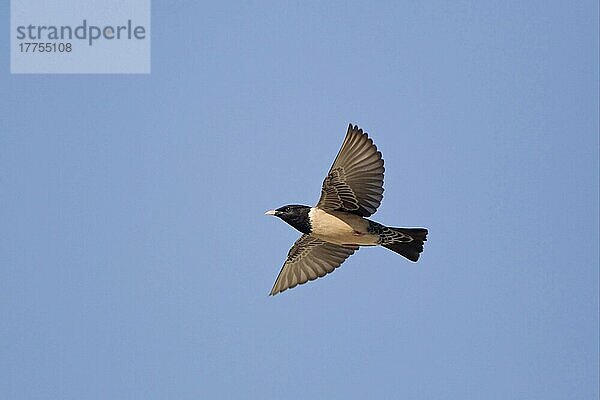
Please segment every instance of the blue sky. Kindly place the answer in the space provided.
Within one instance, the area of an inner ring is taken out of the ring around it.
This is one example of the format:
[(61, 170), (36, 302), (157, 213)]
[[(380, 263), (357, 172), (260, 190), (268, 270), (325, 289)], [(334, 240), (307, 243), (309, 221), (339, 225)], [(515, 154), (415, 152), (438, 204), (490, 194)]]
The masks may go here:
[[(0, 311), (0, 391), (9, 399), (387, 398), (430, 399), (597, 399), (598, 394), (598, 2), (346, 2), (263, 2), (215, 4), (154, 1), (152, 7), (152, 73), (148, 75), (10, 75), (7, 57), (0, 64)], [(373, 219), (394, 226), (425, 226), (431, 231), (422, 258), (416, 265), (383, 248), (363, 248), (332, 275), (271, 298), (267, 294), (297, 233), (281, 221), (262, 215), (266, 210), (289, 203), (315, 204), (322, 181), (351, 121), (369, 132), (386, 159), (385, 200)], [(8, 36), (3, 35), (0, 52), (8, 56)], [(1, 5), (0, 16), (9, 22), (8, 5)]]

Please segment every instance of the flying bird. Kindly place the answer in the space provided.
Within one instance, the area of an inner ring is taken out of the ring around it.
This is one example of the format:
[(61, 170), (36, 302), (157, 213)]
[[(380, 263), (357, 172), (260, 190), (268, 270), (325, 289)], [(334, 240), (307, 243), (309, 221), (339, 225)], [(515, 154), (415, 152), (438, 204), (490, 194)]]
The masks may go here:
[(278, 217), (303, 234), (293, 245), (269, 295), (275, 295), (288, 289), (326, 275), (338, 267), (361, 246), (382, 246), (395, 252), (414, 262), (418, 261), (428, 231), (424, 228), (401, 228), (389, 227), (366, 218), (375, 213), (383, 198), (384, 161), (381, 154), (366, 132), (350, 123), (345, 139), (331, 168), (322, 185), (321, 196), (315, 207), (300, 205), (287, 205), (264, 213)]

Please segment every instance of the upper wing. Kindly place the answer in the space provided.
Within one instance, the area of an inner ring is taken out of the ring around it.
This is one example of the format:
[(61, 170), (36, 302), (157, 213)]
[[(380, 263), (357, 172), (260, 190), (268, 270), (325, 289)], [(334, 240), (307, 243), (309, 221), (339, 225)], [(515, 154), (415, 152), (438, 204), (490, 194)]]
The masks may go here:
[(381, 154), (366, 133), (361, 129), (350, 124), (343, 144), (328, 174), (323, 183), (321, 194), (317, 207), (327, 211), (339, 210), (356, 214), (360, 216), (367, 217), (374, 213), (380, 204), (383, 197), (383, 190), (384, 164)]
[(358, 249), (358, 246), (341, 246), (327, 242), (321, 240), (305, 234), (300, 237), (293, 245), (269, 295), (275, 295), (289, 288), (292, 288), (298, 285), (325, 275), (341, 265), (344, 261)]

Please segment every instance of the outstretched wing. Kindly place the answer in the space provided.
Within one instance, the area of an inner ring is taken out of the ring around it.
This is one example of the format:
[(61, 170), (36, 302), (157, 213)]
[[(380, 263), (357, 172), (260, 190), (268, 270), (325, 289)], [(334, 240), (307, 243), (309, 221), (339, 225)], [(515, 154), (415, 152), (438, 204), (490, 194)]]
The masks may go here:
[(317, 207), (327, 211), (346, 211), (363, 217), (367, 217), (375, 213), (383, 197), (384, 162), (379, 151), (373, 142), (363, 130), (350, 124), (343, 144), (328, 174), (323, 183), (321, 194)]
[(275, 295), (289, 288), (305, 283), (310, 280), (314, 280), (331, 272), (338, 267), (351, 255), (358, 249), (358, 246), (342, 246), (323, 241), (306, 234), (300, 237), (293, 245), (269, 295)]

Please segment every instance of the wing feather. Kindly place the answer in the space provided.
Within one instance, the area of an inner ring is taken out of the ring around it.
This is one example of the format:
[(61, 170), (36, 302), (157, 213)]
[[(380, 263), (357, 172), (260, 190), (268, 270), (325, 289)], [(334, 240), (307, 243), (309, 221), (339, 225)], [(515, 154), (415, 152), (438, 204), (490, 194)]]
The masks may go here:
[(320, 198), (316, 206), (326, 211), (344, 211), (367, 217), (375, 213), (380, 204), (383, 197), (383, 190), (384, 164), (381, 154), (366, 133), (361, 129), (350, 124), (344, 141), (328, 174), (323, 183)]
[(293, 245), (269, 295), (275, 295), (288, 289), (326, 275), (338, 267), (351, 255), (358, 249), (358, 246), (340, 246), (335, 244), (329, 243), (305, 234), (300, 237)]

